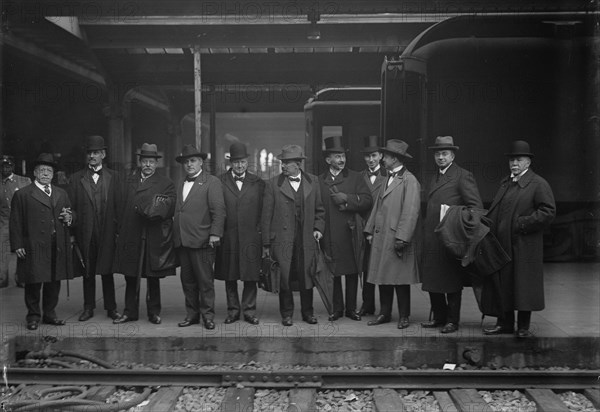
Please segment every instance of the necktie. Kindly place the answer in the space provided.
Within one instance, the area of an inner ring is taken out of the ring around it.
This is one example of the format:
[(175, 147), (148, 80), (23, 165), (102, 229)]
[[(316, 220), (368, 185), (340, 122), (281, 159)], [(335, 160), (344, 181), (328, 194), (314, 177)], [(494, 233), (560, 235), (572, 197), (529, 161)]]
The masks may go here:
[(243, 183), (244, 179), (244, 177), (240, 176), (234, 176), (234, 181), (238, 181)]
[(379, 174), (379, 170), (374, 171), (368, 170), (368, 175), (369, 177), (373, 176), (377, 176)]
[(191, 177), (187, 176), (185, 179), (186, 182), (194, 182), (196, 178), (197, 177)]
[(292, 182), (300, 182), (301, 178), (300, 180), (300, 177), (295, 177), (297, 178), (292, 177), (288, 177), (289, 181)]
[(44, 192), (48, 195), (49, 195), (50, 197), (51, 193), (49, 185), (45, 184), (47, 185), (44, 185)]

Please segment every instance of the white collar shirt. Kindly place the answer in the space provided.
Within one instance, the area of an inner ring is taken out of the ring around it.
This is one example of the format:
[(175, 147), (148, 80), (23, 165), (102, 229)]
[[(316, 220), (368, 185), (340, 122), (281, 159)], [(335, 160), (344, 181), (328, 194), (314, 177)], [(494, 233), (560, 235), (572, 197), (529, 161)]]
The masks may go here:
[[(182, 197), (183, 201), (185, 201), (191, 190), (195, 182), (193, 181), (189, 181), (185, 180), (183, 186)], [(202, 172), (202, 170), (200, 170), (197, 174), (193, 176), (194, 179), (198, 177)]]

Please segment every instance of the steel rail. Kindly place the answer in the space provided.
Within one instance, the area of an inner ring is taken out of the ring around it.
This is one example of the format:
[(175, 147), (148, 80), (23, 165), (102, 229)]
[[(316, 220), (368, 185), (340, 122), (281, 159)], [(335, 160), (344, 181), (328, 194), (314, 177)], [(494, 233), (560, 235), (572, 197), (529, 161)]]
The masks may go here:
[(443, 390), (452, 389), (521, 389), (526, 388), (573, 389), (598, 388), (600, 371), (596, 370), (562, 371), (477, 370), (473, 371), (407, 370), (396, 371), (388, 370), (340, 370), (317, 369), (269, 371), (227, 370), (161, 370), (141, 369), (137, 370), (121, 369), (63, 369), (8, 368), (7, 375), (8, 384), (86, 385), (151, 386), (230, 386), (241, 385), (249, 387), (276, 388), (291, 388), (296, 387), (334, 389), (359, 389), (382, 388)]

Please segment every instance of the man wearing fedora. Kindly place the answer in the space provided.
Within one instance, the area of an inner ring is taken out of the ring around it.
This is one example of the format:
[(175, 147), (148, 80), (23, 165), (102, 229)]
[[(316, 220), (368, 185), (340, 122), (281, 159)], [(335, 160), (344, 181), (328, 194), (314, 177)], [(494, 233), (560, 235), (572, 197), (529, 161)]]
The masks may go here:
[(120, 317), (116, 305), (114, 281), (112, 270), (119, 217), (122, 207), (122, 179), (118, 173), (108, 168), (104, 163), (106, 156), (106, 146), (102, 136), (86, 136), (85, 145), (87, 166), (73, 174), (68, 189), (69, 196), (73, 203), (73, 210), (78, 218), (73, 230), (77, 244), (81, 251), (84, 267), (79, 269), (83, 272), (83, 295), (84, 306), (83, 311), (79, 317), (79, 321), (86, 321), (93, 317), (96, 304), (96, 274), (101, 277), (104, 306), (108, 317), (114, 320)]
[(403, 140), (390, 139), (382, 149), (383, 154), (383, 162), (388, 172), (388, 177), (377, 196), (371, 213), (364, 230), (371, 245), (371, 252), (369, 260), (369, 280), (379, 286), (381, 310), (378, 316), (373, 320), (368, 322), (368, 325), (377, 325), (390, 322), (391, 318), (393, 298), (395, 289), (398, 302), (399, 317), (398, 328), (403, 329), (409, 327), (410, 303), (410, 285), (419, 283), (419, 273), (416, 252), (416, 235), (420, 209), (420, 185), (416, 178), (404, 165), (405, 160), (413, 157), (407, 153), (408, 145)]
[[(379, 136), (371, 135), (364, 138), (364, 146), (362, 151), (367, 168), (362, 171), (361, 173), (371, 193), (373, 204), (384, 182), (387, 182), (387, 171), (381, 164), (383, 157), (379, 142)], [(362, 306), (358, 313), (361, 316), (375, 314), (375, 286), (369, 281), (368, 272), (369, 257), (371, 248), (369, 242), (364, 242), (363, 267)], [(371, 209), (369, 209), (364, 220), (368, 219)]]
[(186, 317), (178, 326), (187, 327), (199, 323), (202, 316), (205, 329), (214, 329), (214, 303), (215, 299), (213, 266), (215, 259), (215, 249), (219, 246), (224, 230), (226, 212), (221, 181), (201, 168), (208, 155), (200, 151), (191, 145), (185, 145), (180, 155), (176, 157), (176, 161), (181, 163), (186, 177), (177, 189), (177, 199), (174, 220), (174, 241), (181, 264), (181, 282), (185, 297)]
[[(241, 312), (245, 321), (255, 325), (259, 323), (256, 312), (257, 284), (261, 267), (261, 254), (262, 250), (261, 241), (260, 222), (265, 182), (257, 176), (248, 171), (248, 154), (245, 144), (237, 142), (232, 144), (229, 149), (229, 161), (231, 165), (230, 169), (220, 176), (226, 209), (226, 218), (223, 238), (217, 253), (215, 268), (215, 278), (225, 281), (228, 313), (224, 323), (229, 324), (239, 320)], [(243, 288), (241, 305), (238, 292), (238, 280), (243, 281)]]
[[(553, 192), (545, 179), (533, 172), (530, 166), (534, 156), (527, 141), (519, 140), (512, 142), (507, 157), (511, 174), (503, 179), (488, 211), (488, 216), (492, 222), (491, 230), (512, 260), (497, 273), (488, 278), (483, 287), (482, 296), (482, 304), (484, 311), (491, 306), (499, 308), (497, 323), (494, 327), (484, 328), (484, 333), (489, 335), (513, 333), (515, 320), (514, 311), (518, 311), (516, 336), (521, 339), (533, 336), (529, 330), (532, 311), (544, 310), (543, 255), (543, 232), (554, 219), (556, 210)], [(498, 302), (494, 302), (492, 297), (497, 297)]]
[(306, 158), (301, 147), (297, 145), (284, 145), (278, 158), (282, 163), (282, 173), (270, 179), (266, 185), (261, 219), (262, 227), (263, 256), (270, 256), (279, 263), (281, 276), (279, 302), (282, 325), (291, 327), (294, 308), (293, 290), (300, 290), (301, 318), (309, 324), (316, 324), (318, 319), (314, 316), (313, 301), (313, 285), (310, 270), (313, 259), (324, 229), (324, 214), (318, 178), (314, 175), (305, 172), (301, 169), (302, 161)]
[(0, 288), (9, 286), (10, 280), (12, 277), (16, 284), (21, 285), (16, 276), (16, 255), (11, 253), (9, 235), (9, 222), (11, 207), (11, 202), (15, 192), (32, 183), (28, 177), (19, 176), (14, 173), (14, 160), (11, 156), (3, 155), (0, 158), (1, 174), (2, 178), (1, 182), (0, 207)]
[(463, 284), (467, 276), (459, 261), (447, 252), (434, 230), (440, 222), (440, 211), (442, 205), (453, 206), (466, 206), (470, 208), (483, 208), (478, 188), (472, 173), (460, 167), (454, 160), (459, 147), (454, 145), (453, 136), (437, 136), (433, 145), (427, 148), (432, 151), (437, 170), (431, 179), (427, 193), (427, 206), (424, 221), (424, 251), (422, 255), (421, 273), (423, 290), (429, 292), (433, 319), (420, 325), (425, 328), (441, 328), (441, 333), (453, 333), (458, 330), (459, 324), (462, 293)]
[(10, 226), (10, 236), (11, 250), (15, 251), (18, 258), (18, 266), (19, 280), (24, 283), (24, 291), (25, 303), (28, 311), (26, 317), (27, 329), (36, 330), (41, 323), (60, 326), (65, 324), (64, 320), (58, 319), (55, 309), (58, 304), (61, 280), (72, 278), (72, 265), (69, 228), (73, 221), (70, 201), (67, 192), (51, 183), (56, 165), (52, 154), (41, 153), (35, 162), (34, 172), (35, 179), (33, 183), (19, 190), (14, 194), (11, 205)]
[(161, 301), (160, 290), (160, 278), (174, 275), (177, 264), (173, 243), (173, 219), (176, 197), (175, 185), (170, 179), (157, 173), (158, 160), (162, 157), (158, 152), (156, 144), (144, 143), (137, 154), (139, 169), (127, 179), (124, 206), (119, 227), (119, 237), (117, 243), (113, 272), (123, 274), (126, 280), (125, 307), (122, 316), (112, 321), (116, 324), (139, 320), (139, 293), (141, 277), (147, 278), (146, 305), (148, 319), (152, 324), (160, 324)]
[[(358, 272), (362, 270), (362, 261), (360, 257), (363, 247), (364, 236), (362, 232), (362, 222), (361, 215), (370, 210), (372, 203), (371, 193), (365, 181), (359, 173), (346, 168), (346, 154), (347, 150), (343, 145), (342, 136), (326, 137), (324, 154), (328, 169), (319, 176), (319, 180), (323, 205), (325, 209), (325, 229), (323, 240), (325, 252), (331, 259), (334, 277), (333, 296), (333, 313), (328, 317), (331, 322), (345, 316), (358, 322), (362, 318), (356, 311), (357, 306)], [(342, 277), (345, 277), (345, 303), (342, 287)]]

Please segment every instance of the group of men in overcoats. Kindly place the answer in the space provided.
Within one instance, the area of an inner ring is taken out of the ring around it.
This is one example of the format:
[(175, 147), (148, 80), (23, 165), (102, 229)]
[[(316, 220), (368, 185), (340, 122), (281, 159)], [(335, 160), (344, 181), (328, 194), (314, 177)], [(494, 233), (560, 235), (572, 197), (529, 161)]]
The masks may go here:
[[(41, 154), (34, 164), (35, 181), (12, 191), (10, 206), (10, 240), (19, 262), (20, 281), (24, 282), (28, 329), (37, 329), (39, 322), (62, 325), (55, 312), (61, 280), (83, 274), (84, 306), (80, 321), (94, 317), (96, 276), (101, 275), (105, 310), (114, 323), (134, 321), (139, 317), (140, 279), (147, 278), (146, 310), (150, 323), (161, 324), (160, 278), (174, 274), (180, 264), (186, 314), (180, 328), (202, 322), (205, 328), (214, 329), (214, 278), (224, 280), (227, 302), (226, 324), (242, 319), (251, 324), (260, 323), (256, 314), (257, 285), (263, 257), (270, 257), (278, 263), (280, 275), (279, 307), (283, 326), (293, 325), (294, 301), (292, 291), (300, 290), (301, 319), (310, 324), (317, 323), (313, 306), (313, 263), (318, 248), (327, 257), (333, 277), (333, 309), (329, 314), (330, 322), (345, 316), (354, 320), (375, 312), (375, 285), (379, 286), (380, 310), (368, 326), (391, 322), (394, 291), (399, 311), (398, 329), (409, 327), (411, 285), (422, 282), (422, 289), (430, 293), (431, 319), (421, 324), (425, 328), (440, 328), (441, 333), (453, 333), (459, 329), (462, 288), (471, 273), (440, 239), (438, 228), (450, 207), (485, 213), (485, 223), (511, 261), (483, 280), (482, 311), (498, 317), (496, 326), (483, 330), (487, 334), (515, 333), (514, 309), (518, 311), (516, 331), (518, 337), (529, 337), (531, 311), (544, 309), (542, 233), (556, 215), (553, 195), (548, 183), (530, 169), (533, 154), (526, 141), (514, 141), (507, 153), (511, 175), (503, 181), (486, 214), (473, 173), (461, 168), (454, 159), (459, 148), (451, 136), (438, 136), (429, 148), (437, 168), (424, 192), (425, 213), (421, 216), (421, 185), (405, 165), (412, 157), (404, 140), (390, 139), (381, 147), (376, 136), (366, 136), (363, 151), (367, 168), (360, 173), (345, 168), (347, 150), (340, 135), (324, 139), (325, 171), (318, 177), (301, 169), (305, 156), (300, 145), (285, 145), (278, 156), (283, 172), (265, 181), (249, 171), (247, 146), (238, 142), (230, 146), (228, 171), (215, 178), (202, 167), (208, 155), (187, 144), (176, 159), (182, 166), (186, 178), (178, 185), (156, 172), (161, 155), (154, 144), (145, 143), (137, 154), (139, 167), (125, 179), (105, 166), (106, 147), (101, 136), (86, 138), (87, 166), (72, 176), (67, 192), (51, 183), (56, 164), (51, 154)], [(117, 312), (112, 273), (126, 275), (125, 307), (122, 315)], [(359, 273), (363, 273), (362, 307), (357, 311)], [(244, 282), (240, 301), (237, 280)], [(74, 250), (79, 259), (71, 259)]]

